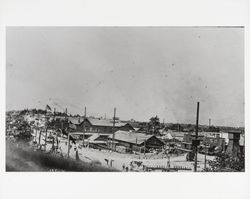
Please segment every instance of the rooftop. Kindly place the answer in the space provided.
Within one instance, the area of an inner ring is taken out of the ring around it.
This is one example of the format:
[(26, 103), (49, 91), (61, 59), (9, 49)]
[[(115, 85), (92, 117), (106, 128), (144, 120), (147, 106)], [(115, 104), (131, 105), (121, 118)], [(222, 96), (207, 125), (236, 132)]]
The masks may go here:
[[(90, 123), (94, 126), (107, 126), (112, 127), (113, 125), (113, 120), (109, 119), (93, 118), (87, 118)], [(116, 121), (115, 124), (116, 127), (120, 127), (126, 125), (127, 123), (119, 121)]]
[[(147, 140), (155, 135), (148, 135), (141, 133), (132, 132), (119, 130), (116, 132), (115, 133), (115, 140), (118, 140), (127, 142), (137, 144), (135, 143), (140, 144), (141, 144), (146, 140)], [(108, 136), (111, 138), (112, 138), (112, 135)]]

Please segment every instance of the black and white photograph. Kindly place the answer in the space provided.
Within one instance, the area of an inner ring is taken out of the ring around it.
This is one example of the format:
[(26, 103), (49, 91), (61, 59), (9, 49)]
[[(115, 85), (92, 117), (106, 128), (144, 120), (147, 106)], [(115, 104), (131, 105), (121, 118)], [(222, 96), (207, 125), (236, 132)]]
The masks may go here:
[(71, 171), (112, 172), (245, 172), (244, 85), (244, 27), (237, 26), (227, 27), (172, 27), (162, 26), (160, 27), (7, 27), (6, 34), (6, 171), (48, 171), (63, 172)]
[(125, 0), (1, 0), (0, 5), (0, 142), (0, 199), (89, 199), (141, 199), (163, 198), (192, 199), (250, 199), (249, 144), (249, 123), (250, 47), (250, 4), (245, 0)]

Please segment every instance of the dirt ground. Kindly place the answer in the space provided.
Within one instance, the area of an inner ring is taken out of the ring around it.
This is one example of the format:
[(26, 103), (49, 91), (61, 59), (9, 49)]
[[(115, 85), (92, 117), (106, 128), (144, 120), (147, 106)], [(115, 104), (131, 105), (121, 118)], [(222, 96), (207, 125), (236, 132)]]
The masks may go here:
[[(79, 143), (75, 143), (77, 144), (72, 144), (72, 146), (69, 153), (71, 158), (75, 160), (77, 151), (78, 153), (79, 159), (85, 162), (96, 162), (105, 167), (113, 167), (113, 168), (121, 171), (125, 171), (124, 168), (128, 167), (129, 172), (131, 169), (131, 161), (136, 161), (142, 162), (143, 165), (151, 167), (167, 167), (168, 163), (168, 157), (163, 158), (159, 155), (147, 154), (146, 157), (142, 154), (138, 155), (132, 154), (124, 154), (116, 152), (105, 150), (99, 150), (91, 148), (82, 148)], [(170, 167), (182, 167), (189, 168), (192, 172), (194, 167), (194, 162), (186, 161), (186, 153), (178, 156), (170, 157)], [(59, 145), (60, 151), (63, 155), (63, 156), (67, 157), (68, 147), (67, 143), (67, 139), (63, 138), (60, 138), (60, 143)], [(197, 170), (200, 171), (204, 168), (204, 164), (205, 158), (203, 154), (198, 154), (198, 166)], [(46, 151), (49, 151), (53, 145), (51, 143), (47, 143), (46, 147)], [(215, 156), (206, 156), (207, 160), (212, 160)], [(134, 171), (142, 171), (142, 168), (133, 168)], [(45, 143), (44, 142), (44, 138), (42, 135), (41, 144)]]

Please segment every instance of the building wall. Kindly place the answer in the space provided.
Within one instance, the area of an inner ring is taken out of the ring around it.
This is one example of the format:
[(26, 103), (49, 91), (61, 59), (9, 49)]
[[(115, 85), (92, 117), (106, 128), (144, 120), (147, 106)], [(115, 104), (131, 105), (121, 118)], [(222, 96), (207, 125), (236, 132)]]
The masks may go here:
[[(85, 127), (86, 132), (97, 133), (112, 134), (112, 128), (114, 127), (110, 126), (95, 126), (91, 124), (88, 120), (85, 120), (83, 124), (83, 122), (78, 126), (80, 127), (78, 127), (80, 131), (83, 131), (84, 127)], [(114, 130), (115, 131), (119, 130), (119, 127), (116, 127), (115, 125)]]
[(221, 147), (224, 151), (225, 145), (225, 140), (224, 138), (220, 138), (219, 136), (215, 137), (204, 137), (204, 140), (203, 138), (202, 144), (207, 144), (211, 146), (212, 147)]
[[(122, 146), (126, 147), (128, 151), (133, 151), (131, 150), (142, 152), (144, 148), (144, 142), (140, 144), (125, 142), (127, 141), (118, 140), (114, 140), (119, 143), (115, 144), (118, 146)], [(146, 141), (146, 147), (147, 149), (152, 148), (159, 148), (159, 149), (163, 147), (165, 144), (159, 140), (159, 139), (155, 137), (152, 137), (147, 140)]]
[(128, 124), (125, 125), (120, 127), (119, 126), (119, 130), (127, 131), (131, 131), (134, 130), (132, 126)]
[(147, 140), (146, 141), (146, 147), (149, 148), (160, 148), (165, 145), (163, 142), (162, 142), (157, 138), (153, 136), (154, 137), (152, 137)]
[(240, 134), (237, 134), (229, 133), (229, 141), (226, 151), (226, 153), (231, 155), (235, 157), (239, 155), (240, 153), (241, 155), (241, 152), (239, 142), (240, 138)]
[[(183, 142), (192, 143), (192, 140), (195, 140), (195, 135), (188, 133), (189, 134), (184, 134), (183, 141)], [(203, 136), (199, 135), (198, 134), (198, 139), (201, 140), (203, 139)]]

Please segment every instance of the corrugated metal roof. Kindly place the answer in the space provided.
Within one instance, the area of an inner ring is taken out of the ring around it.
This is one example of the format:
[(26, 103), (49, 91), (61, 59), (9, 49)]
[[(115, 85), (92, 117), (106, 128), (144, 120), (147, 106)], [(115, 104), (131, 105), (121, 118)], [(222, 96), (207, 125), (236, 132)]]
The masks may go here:
[[(137, 144), (135, 143), (140, 144), (141, 144), (146, 140), (147, 140), (152, 137), (154, 136), (152, 135), (147, 135), (142, 133), (138, 133), (126, 131), (118, 130), (119, 131), (115, 132), (115, 140), (118, 140), (127, 142)], [(110, 135), (109, 138), (112, 138), (112, 135)]]
[[(93, 118), (88, 118), (88, 121), (94, 126), (107, 126), (112, 127), (113, 125), (113, 120), (109, 119)], [(115, 124), (116, 127), (120, 127), (125, 125), (128, 124), (120, 121), (116, 121)]]

